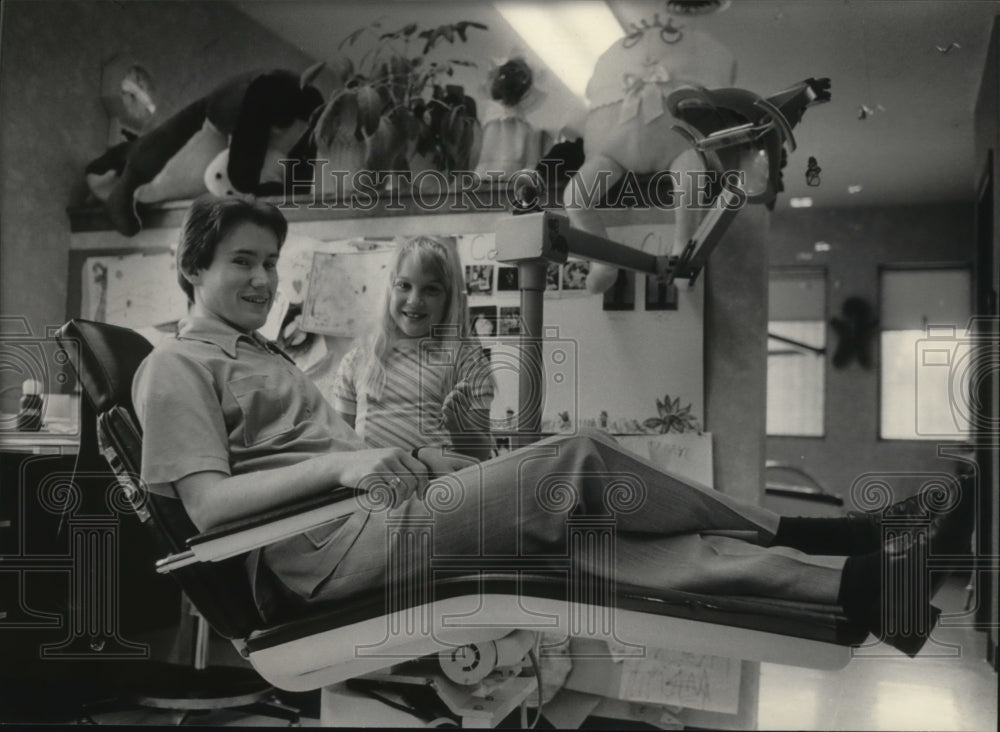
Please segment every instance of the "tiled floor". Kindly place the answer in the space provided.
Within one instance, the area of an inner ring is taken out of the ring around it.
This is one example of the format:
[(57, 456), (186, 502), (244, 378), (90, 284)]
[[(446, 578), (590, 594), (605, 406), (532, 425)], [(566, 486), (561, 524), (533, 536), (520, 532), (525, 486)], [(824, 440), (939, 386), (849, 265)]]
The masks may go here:
[[(945, 612), (932, 640), (915, 660), (880, 648), (862, 648), (846, 668), (833, 672), (767, 664), (761, 666), (758, 728), (764, 730), (919, 730), (988, 732), (997, 729), (997, 675), (984, 660), (985, 634), (962, 625), (961, 614), (965, 599), (964, 582), (955, 581), (944, 588), (935, 601)], [(212, 726), (281, 726), (283, 721), (229, 711), (193, 714), (184, 721), (185, 725)], [(181, 715), (176, 712), (145, 710), (99, 714), (93, 720), (99, 724), (172, 725), (180, 721)], [(304, 698), (306, 709), (300, 726), (317, 726), (318, 694)]]
[(876, 730), (957, 730), (982, 731), (997, 729), (997, 675), (985, 660), (985, 633), (967, 627), (963, 612), (966, 596), (963, 582), (952, 581), (943, 588), (934, 601), (945, 612), (929, 642), (915, 660), (878, 648), (860, 648), (851, 663), (841, 671), (829, 672), (766, 664), (761, 667), (759, 729)]

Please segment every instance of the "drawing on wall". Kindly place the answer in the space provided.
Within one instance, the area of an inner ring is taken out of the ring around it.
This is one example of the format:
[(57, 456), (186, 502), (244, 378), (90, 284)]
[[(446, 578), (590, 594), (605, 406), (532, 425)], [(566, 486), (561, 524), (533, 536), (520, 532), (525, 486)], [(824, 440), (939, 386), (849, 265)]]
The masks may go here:
[(472, 333), (480, 337), (489, 337), (494, 336), (497, 332), (497, 320), (498, 318), (496, 306), (480, 306), (469, 308), (469, 314)]
[(357, 337), (369, 328), (380, 309), (394, 249), (386, 248), (347, 253), (315, 252), (302, 317), (303, 330), (327, 335)]
[[(279, 289), (283, 291), (290, 304), (304, 303), (315, 251), (325, 248), (328, 252), (333, 248), (348, 248), (351, 241), (327, 243), (290, 231), (281, 249), (277, 265), (279, 280)], [(356, 250), (358, 246), (351, 246), (350, 250)]]
[(521, 324), (521, 308), (518, 306), (501, 306), (499, 309), (499, 328), (498, 335), (503, 336), (507, 336), (520, 335), (522, 331)]
[(519, 273), (517, 267), (506, 267), (502, 266), (497, 268), (497, 292), (504, 292), (515, 291), (519, 290)]
[(562, 270), (562, 279), (561, 286), (563, 291), (567, 292), (586, 293), (586, 280), (590, 270), (590, 263), (586, 261), (570, 261), (563, 265)]
[(466, 290), (469, 295), (488, 295), (492, 294), (493, 286), (493, 277), (494, 265), (465, 265)]

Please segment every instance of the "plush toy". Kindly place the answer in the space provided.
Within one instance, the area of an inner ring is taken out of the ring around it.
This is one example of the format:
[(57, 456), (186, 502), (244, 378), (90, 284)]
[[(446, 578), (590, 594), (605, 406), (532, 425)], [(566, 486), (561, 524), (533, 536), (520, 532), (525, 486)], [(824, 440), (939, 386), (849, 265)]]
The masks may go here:
[(534, 74), (527, 62), (521, 57), (514, 57), (502, 63), (495, 63), (488, 76), (487, 92), (490, 98), (483, 115), (483, 133), (482, 150), (476, 171), (481, 177), (494, 172), (506, 177), (534, 166), (541, 156), (541, 134), (526, 118), (526, 114), (543, 100), (545, 95), (536, 88)]
[[(769, 101), (745, 90), (727, 88), (735, 77), (735, 59), (726, 47), (705, 33), (661, 24), (658, 20), (635, 27), (599, 58), (586, 92), (592, 106), (584, 126), (584, 163), (565, 189), (563, 202), (573, 226), (597, 235), (608, 237), (597, 210), (600, 192), (607, 192), (628, 173), (639, 176), (672, 170), (678, 193), (673, 250), (653, 254), (678, 255), (696, 231), (701, 216), (695, 205), (697, 173), (710, 171), (720, 174), (733, 169), (747, 174), (748, 202), (769, 202), (778, 192), (783, 143), (791, 141), (791, 126), (799, 120), (806, 106), (829, 99), (828, 80), (808, 80)], [(587, 279), (587, 290), (602, 293), (616, 281), (617, 269), (595, 262)]]
[[(321, 93), (307, 82), (314, 67), (301, 76), (285, 69), (251, 73), (236, 77), (186, 107), (144, 135), (115, 146), (86, 166), (87, 183), (96, 197), (104, 202), (115, 229), (130, 237), (141, 228), (135, 204), (191, 198), (209, 190), (220, 195), (243, 193), (262, 195), (279, 193), (284, 183), (283, 170), (277, 163), (280, 158), (308, 159), (308, 123), (313, 112), (323, 101)], [(295, 176), (303, 179), (301, 170)]]

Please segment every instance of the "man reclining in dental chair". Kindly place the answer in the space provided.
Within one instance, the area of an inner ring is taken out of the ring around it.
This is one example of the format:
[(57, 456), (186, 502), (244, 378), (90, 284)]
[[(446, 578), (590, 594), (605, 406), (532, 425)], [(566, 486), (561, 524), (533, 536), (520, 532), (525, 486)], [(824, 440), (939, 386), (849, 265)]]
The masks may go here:
[[(555, 438), (441, 477), (420, 459), (402, 449), (368, 449), (294, 364), (256, 332), (265, 322), (277, 287), (276, 262), (288, 228), (281, 211), (262, 202), (204, 197), (194, 201), (184, 223), (177, 253), (178, 280), (192, 303), (176, 337), (162, 341), (140, 367), (133, 385), (134, 404), (143, 429), (142, 478), (153, 492), (179, 497), (197, 528), (206, 529), (344, 486), (360, 490), (349, 519), (253, 551), (247, 563), (256, 601), (265, 617), (277, 603), (350, 602), (361, 593), (385, 589), (387, 582), (419, 579), (420, 566), (388, 566), (392, 522), (423, 521), (433, 524), (431, 555), (445, 557), (566, 558), (568, 516), (604, 515), (612, 488), (626, 478), (634, 488), (627, 507), (616, 514), (613, 562), (574, 569), (631, 586), (721, 595), (753, 596), (840, 606), (848, 618), (911, 657), (925, 644), (930, 630), (901, 621), (923, 613), (937, 619), (928, 593), (913, 592), (905, 604), (883, 602), (882, 570), (889, 563), (921, 573), (928, 554), (956, 553), (967, 548), (972, 524), (971, 498), (954, 493), (939, 500), (928, 531), (906, 545), (885, 545), (881, 523), (885, 516), (906, 517), (922, 511), (915, 498), (893, 505), (883, 514), (819, 520), (783, 517), (667, 475), (598, 433)], [(944, 577), (932, 574), (934, 591)]]

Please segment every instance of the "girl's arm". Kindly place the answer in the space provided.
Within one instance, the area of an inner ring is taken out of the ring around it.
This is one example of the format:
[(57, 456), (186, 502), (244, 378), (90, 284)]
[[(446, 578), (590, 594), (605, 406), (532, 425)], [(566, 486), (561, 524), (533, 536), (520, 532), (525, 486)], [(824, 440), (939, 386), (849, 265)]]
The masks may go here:
[(459, 360), (459, 370), (457, 382), (442, 404), (442, 413), (445, 424), (451, 434), (452, 443), (456, 452), (469, 456), (481, 461), (493, 457), (495, 444), (491, 431), (490, 408), (495, 394), (495, 382), (491, 365), (477, 342), (464, 347)]
[(445, 422), (450, 432), (454, 451), (481, 461), (489, 459), (493, 456), (494, 440), (491, 433), (490, 412), (488, 408), (473, 407), (467, 395), (457, 388), (447, 396), (442, 407)]

